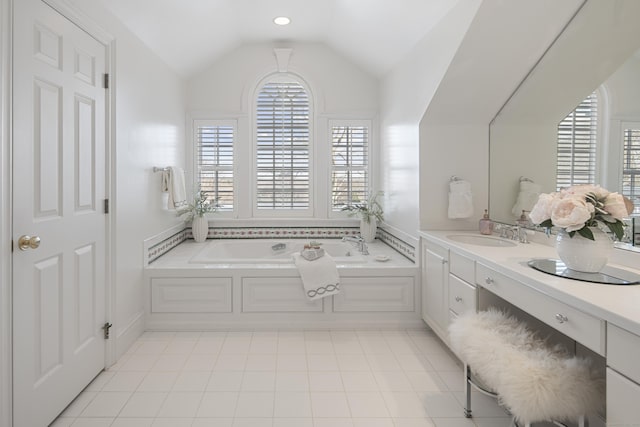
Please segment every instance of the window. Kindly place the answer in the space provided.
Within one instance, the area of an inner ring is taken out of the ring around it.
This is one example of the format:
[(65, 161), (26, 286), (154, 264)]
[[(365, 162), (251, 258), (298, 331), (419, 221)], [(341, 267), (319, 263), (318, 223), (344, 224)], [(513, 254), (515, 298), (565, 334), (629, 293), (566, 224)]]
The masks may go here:
[(220, 211), (234, 211), (234, 175), (233, 171), (235, 123), (231, 122), (204, 120), (195, 120), (194, 125), (196, 164), (196, 179), (200, 186), (201, 190), (206, 192), (208, 196), (215, 199)]
[(310, 211), (310, 104), (308, 92), (300, 83), (291, 78), (286, 81), (275, 81), (266, 83), (260, 90), (257, 97), (256, 112), (256, 194), (255, 206), (258, 211), (279, 211), (287, 210)]
[(597, 113), (597, 96), (595, 92), (590, 95), (558, 125), (557, 177), (557, 189), (579, 184), (594, 184), (596, 179), (596, 161)]
[(624, 129), (623, 136), (623, 160), (622, 183), (622, 194), (630, 199), (634, 202), (634, 214), (640, 213), (640, 182), (640, 129)]
[(362, 201), (366, 200), (369, 189), (369, 123), (341, 122), (335, 121), (330, 124), (331, 132), (331, 145), (332, 149), (331, 158), (331, 180), (332, 184), (331, 203), (331, 211), (340, 211), (343, 207), (351, 205), (355, 201)]

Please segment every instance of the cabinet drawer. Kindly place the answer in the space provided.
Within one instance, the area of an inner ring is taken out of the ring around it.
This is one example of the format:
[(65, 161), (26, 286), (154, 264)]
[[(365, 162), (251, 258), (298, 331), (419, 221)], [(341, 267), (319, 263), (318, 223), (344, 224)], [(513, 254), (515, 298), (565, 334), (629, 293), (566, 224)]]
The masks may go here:
[(562, 333), (601, 355), (605, 355), (605, 325), (604, 321), (567, 305), (557, 300), (531, 288), (517, 281), (494, 271), (480, 263), (476, 263), (476, 283), (481, 286), (511, 303)]
[(454, 275), (449, 275), (449, 306), (450, 310), (459, 315), (463, 314), (470, 311), (476, 312), (476, 287), (463, 281)]
[(640, 385), (633, 382), (609, 368), (607, 368), (606, 377), (606, 397), (607, 427), (623, 427), (638, 426), (640, 418), (640, 407), (637, 402), (640, 402)]
[(619, 372), (630, 378), (636, 382), (640, 383), (640, 366), (638, 358), (640, 354), (640, 337), (614, 325), (608, 323), (607, 328), (607, 364)]
[(469, 283), (473, 283), (475, 274), (475, 261), (466, 257), (455, 252), (450, 252), (450, 272), (459, 278)]

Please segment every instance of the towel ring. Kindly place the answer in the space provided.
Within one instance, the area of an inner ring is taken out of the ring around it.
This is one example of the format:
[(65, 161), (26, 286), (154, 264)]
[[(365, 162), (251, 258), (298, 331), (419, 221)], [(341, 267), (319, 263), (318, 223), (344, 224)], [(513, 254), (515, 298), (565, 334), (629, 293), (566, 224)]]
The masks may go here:
[(522, 176), (521, 176), (519, 180), (521, 182), (529, 182), (533, 183), (534, 181), (532, 179)]
[(461, 180), (458, 176), (454, 175), (450, 177), (450, 182), (452, 182), (461, 181)]
[(164, 172), (169, 171), (169, 167), (158, 167), (154, 166), (153, 168), (153, 172)]

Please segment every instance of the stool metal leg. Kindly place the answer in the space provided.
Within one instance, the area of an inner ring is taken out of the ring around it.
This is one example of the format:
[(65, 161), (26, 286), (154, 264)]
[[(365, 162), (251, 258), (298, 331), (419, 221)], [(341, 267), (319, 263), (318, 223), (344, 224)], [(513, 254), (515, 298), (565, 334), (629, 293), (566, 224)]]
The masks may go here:
[(464, 414), (466, 418), (472, 418), (471, 401), (471, 375), (469, 366), (465, 363), (464, 365), (465, 383), (464, 385), (466, 397), (466, 404), (464, 408)]

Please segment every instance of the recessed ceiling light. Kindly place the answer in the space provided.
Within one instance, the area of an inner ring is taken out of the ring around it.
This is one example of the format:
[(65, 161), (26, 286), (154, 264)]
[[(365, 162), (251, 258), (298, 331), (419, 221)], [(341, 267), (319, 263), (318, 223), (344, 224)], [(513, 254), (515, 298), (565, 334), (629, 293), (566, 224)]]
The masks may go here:
[(291, 22), (290, 18), (284, 16), (280, 16), (275, 18), (274, 17), (273, 22), (277, 25), (284, 26), (289, 24)]

